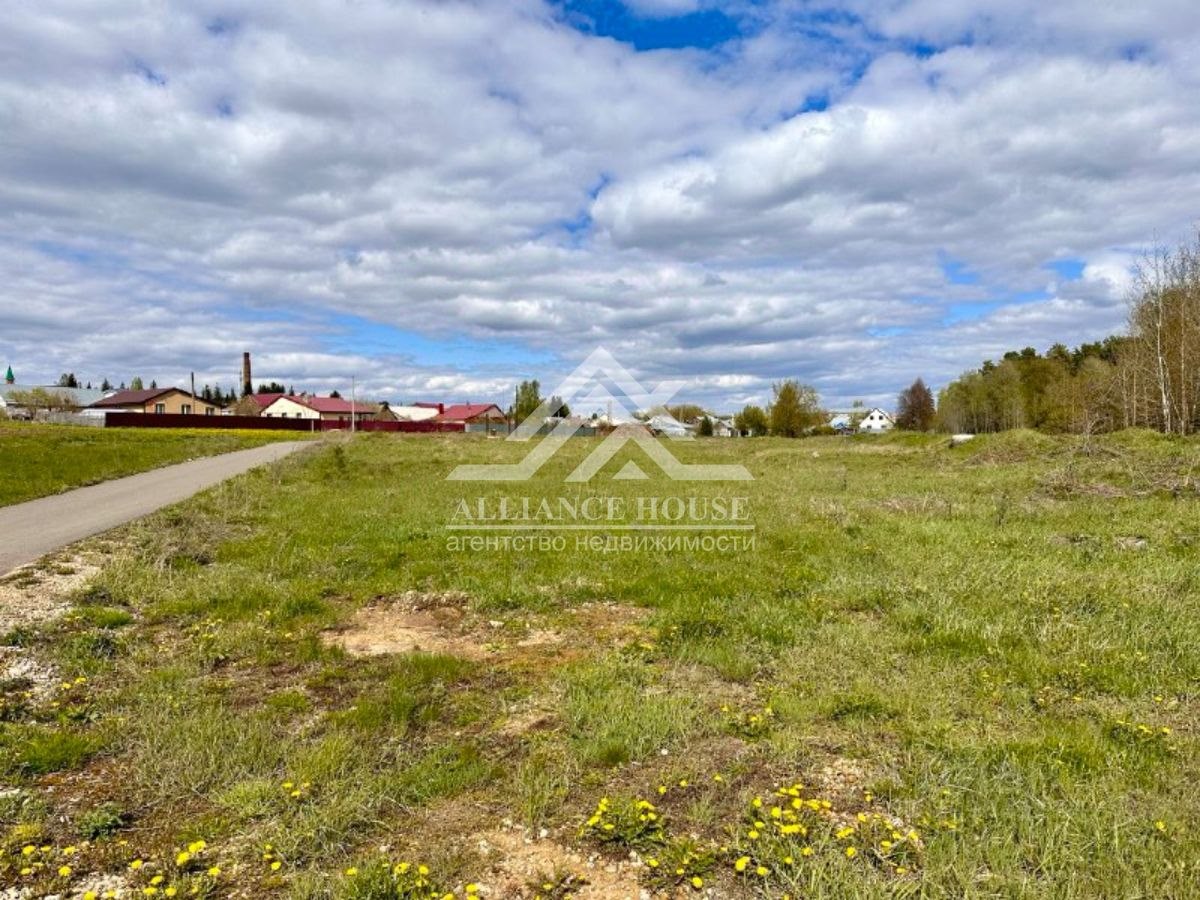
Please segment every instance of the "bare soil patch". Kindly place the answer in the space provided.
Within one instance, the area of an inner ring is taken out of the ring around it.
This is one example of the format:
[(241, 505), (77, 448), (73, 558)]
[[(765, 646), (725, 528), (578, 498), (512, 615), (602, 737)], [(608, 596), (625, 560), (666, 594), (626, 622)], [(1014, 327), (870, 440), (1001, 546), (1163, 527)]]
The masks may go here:
[(570, 879), (574, 888), (569, 895), (577, 900), (637, 900), (666, 894), (652, 894), (638, 883), (638, 872), (644, 867), (639, 860), (612, 861), (595, 854), (585, 854), (569, 848), (547, 837), (533, 837), (521, 828), (490, 831), (478, 837), (479, 856), (489, 865), (488, 873), (480, 879), (492, 896), (506, 898), (531, 898), (545, 892), (540, 886), (547, 883), (558, 884)]
[(354, 656), (372, 656), (413, 652), (444, 653), (475, 660), (519, 657), (532, 652), (538, 655), (568, 655), (576, 644), (619, 646), (644, 636), (645, 610), (614, 603), (589, 603), (563, 613), (551, 624), (542, 617), (526, 614), (510, 619), (488, 619), (469, 611), (465, 595), (409, 592), (394, 598), (381, 597), (357, 611), (347, 623), (323, 634), (326, 645), (339, 647)]

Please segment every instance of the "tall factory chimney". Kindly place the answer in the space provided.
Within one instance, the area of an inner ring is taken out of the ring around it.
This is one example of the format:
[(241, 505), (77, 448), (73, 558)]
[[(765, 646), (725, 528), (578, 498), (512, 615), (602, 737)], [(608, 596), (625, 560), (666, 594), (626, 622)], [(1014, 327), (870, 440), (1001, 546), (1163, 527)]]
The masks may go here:
[(242, 396), (247, 396), (253, 393), (251, 366), (251, 356), (249, 351), (243, 352), (242, 369)]

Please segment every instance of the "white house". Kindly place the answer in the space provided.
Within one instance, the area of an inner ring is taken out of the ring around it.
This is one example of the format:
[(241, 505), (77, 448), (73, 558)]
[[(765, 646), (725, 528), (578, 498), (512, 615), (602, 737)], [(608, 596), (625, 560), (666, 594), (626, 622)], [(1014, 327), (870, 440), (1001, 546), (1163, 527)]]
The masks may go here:
[(690, 427), (680, 422), (670, 415), (659, 414), (651, 417), (646, 423), (653, 433), (673, 437), (687, 437), (693, 433)]
[(348, 424), (352, 413), (358, 422), (375, 418), (377, 408), (374, 404), (359, 402), (354, 403), (339, 397), (319, 397), (308, 395), (282, 395), (267, 406), (262, 412), (262, 416), (269, 418), (290, 418), (314, 420), (337, 421)]
[(713, 419), (713, 435), (719, 437), (736, 437), (739, 433), (736, 428), (732, 416)]
[(863, 433), (883, 433), (891, 430), (896, 426), (893, 417), (885, 411), (879, 408), (871, 408), (858, 423), (858, 432)]
[(413, 406), (389, 406), (390, 410), (402, 421), (414, 421), (412, 422), (425, 421), (434, 418), (440, 414), (438, 405), (424, 406), (411, 405)]

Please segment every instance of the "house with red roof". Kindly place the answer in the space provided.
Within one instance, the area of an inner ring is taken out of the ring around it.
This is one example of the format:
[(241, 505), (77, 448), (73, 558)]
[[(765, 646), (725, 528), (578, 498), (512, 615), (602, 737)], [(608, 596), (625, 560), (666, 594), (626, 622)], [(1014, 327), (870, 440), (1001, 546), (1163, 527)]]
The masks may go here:
[(278, 396), (262, 410), (262, 416), (269, 418), (291, 418), (340, 422), (349, 425), (352, 418), (360, 422), (374, 419), (379, 408), (375, 404), (349, 400), (339, 397), (321, 397), (304, 394)]
[(507, 421), (505, 414), (496, 404), (482, 403), (475, 404), (465, 403), (444, 406), (441, 412), (436, 416), (435, 421), (447, 423), (460, 423), (466, 425), (503, 423)]

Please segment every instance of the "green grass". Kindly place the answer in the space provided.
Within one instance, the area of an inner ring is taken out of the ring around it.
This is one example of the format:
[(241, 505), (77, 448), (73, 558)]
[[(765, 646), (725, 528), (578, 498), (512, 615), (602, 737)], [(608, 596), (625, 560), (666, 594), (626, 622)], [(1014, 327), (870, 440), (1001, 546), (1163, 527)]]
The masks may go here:
[[(586, 486), (562, 481), (596, 442), (571, 442), (530, 484), (464, 484), (444, 481), (457, 462), (519, 461), (526, 445), (474, 438), (368, 436), (252, 473), (127, 529), (132, 553), (112, 560), (67, 619), (22, 636), (22, 650), (55, 664), (66, 683), (85, 677), (55, 702), (24, 700), (0, 726), (4, 773), (36, 805), (0, 806), (7, 827), (43, 827), (54, 846), (100, 831), (109, 836), (75, 868), (123, 872), (135, 853), (168, 871), (180, 843), (202, 837), (224, 871), (213, 896), (395, 897), (384, 862), (424, 860), (447, 891), (496, 878), (476, 854), (480, 836), (509, 819), (616, 862), (636, 844), (664, 864), (640, 870), (641, 884), (660, 897), (696, 876), (723, 896), (1061, 898), (1193, 896), (1200, 870), (1196, 687), (1200, 680), (1200, 532), (1193, 472), (1200, 443), (1132, 432), (1088, 441), (1018, 433), (981, 438), (957, 449), (936, 438), (704, 441), (670, 448), (689, 461), (744, 462), (756, 479), (740, 485), (611, 480), (634, 451), (624, 451)], [(756, 546), (738, 553), (645, 550), (610, 554), (570, 542), (564, 550), (449, 553), (445, 527), (461, 496), (749, 496)], [(413, 603), (442, 615), (449, 645), (430, 652), (351, 656), (321, 639), (366, 604)], [(750, 839), (778, 787), (800, 782), (837, 815), (811, 821), (812, 858), (795, 838)], [(605, 796), (622, 819), (613, 836), (584, 825)], [(919, 833), (903, 852), (881, 849), (893, 825)], [(638, 821), (638, 798), (655, 806), (662, 830)], [(742, 854), (767, 870), (765, 877), (736, 872)], [(845, 839), (836, 830), (860, 812), (867, 820)], [(63, 772), (80, 776), (47, 790)]]
[(249, 448), (273, 441), (297, 439), (297, 433), (262, 431), (214, 431), (194, 429), (110, 429), (63, 425), (30, 424), (0, 420), (0, 506), (16, 503), (194, 458)]

